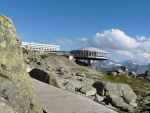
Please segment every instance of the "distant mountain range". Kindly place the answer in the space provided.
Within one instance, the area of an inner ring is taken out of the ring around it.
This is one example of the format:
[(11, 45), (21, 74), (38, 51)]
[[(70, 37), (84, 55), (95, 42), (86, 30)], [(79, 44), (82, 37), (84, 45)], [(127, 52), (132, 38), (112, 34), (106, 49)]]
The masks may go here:
[(129, 71), (133, 71), (137, 73), (137, 74), (141, 74), (146, 72), (144, 71), (150, 70), (150, 64), (146, 65), (141, 65), (136, 63), (132, 61), (127, 61), (123, 62), (123, 65), (127, 67), (129, 70)]
[(150, 64), (146, 65), (142, 65), (138, 64), (137, 63), (130, 60), (122, 62), (117, 62), (109, 60), (105, 60), (107, 61), (100, 61), (96, 63), (97, 70), (98, 69), (100, 69), (106, 71), (110, 71), (114, 69), (116, 69), (121, 66), (126, 66), (127, 67), (129, 71), (133, 71), (137, 73), (137, 74), (141, 74), (146, 72), (144, 71), (150, 70)]
[(96, 68), (100, 70), (109, 71), (110, 71), (118, 67), (122, 66), (122, 64), (114, 61), (108, 60), (104, 60), (106, 61), (100, 61), (96, 63)]

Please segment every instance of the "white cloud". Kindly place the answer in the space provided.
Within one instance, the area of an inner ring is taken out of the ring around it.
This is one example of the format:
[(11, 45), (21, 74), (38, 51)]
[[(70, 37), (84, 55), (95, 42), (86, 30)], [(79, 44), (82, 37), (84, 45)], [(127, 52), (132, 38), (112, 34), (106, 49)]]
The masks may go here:
[(140, 36), (142, 37), (132, 37), (128, 35), (124, 32), (118, 29), (111, 29), (113, 30), (109, 30), (102, 32), (100, 32), (96, 33), (95, 37), (92, 38), (88, 40), (88, 45), (91, 46), (108, 50), (112, 52), (112, 54), (111, 58), (115, 60), (121, 60), (119, 61), (128, 60), (133, 60), (138, 63), (143, 64), (150, 63), (150, 38), (148, 37)]
[[(112, 59), (117, 60), (123, 61), (124, 60), (132, 60), (138, 63), (143, 64), (150, 63), (150, 37), (140, 36), (142, 37), (138, 36), (132, 37), (128, 35), (124, 32), (118, 29), (113, 29), (111, 30), (107, 30), (103, 32), (97, 32), (95, 36), (91, 38), (85, 38), (87, 37), (81, 38), (71, 39), (63, 40), (62, 42), (66, 44), (68, 43), (70, 43), (71, 46), (72, 44), (74, 48), (78, 48), (87, 46), (91, 46), (106, 50), (111, 52), (112, 53), (111, 56)], [(70, 44), (66, 45), (68, 46)]]
[(138, 43), (135, 39), (130, 37), (127, 35), (122, 31), (118, 29), (114, 29), (106, 31), (105, 31), (101, 33), (100, 32), (96, 33), (96, 35), (93, 39), (92, 37), (92, 41), (89, 41), (89, 44), (102, 48), (114, 49), (118, 49), (125, 50), (132, 49), (136, 48), (139, 44)]

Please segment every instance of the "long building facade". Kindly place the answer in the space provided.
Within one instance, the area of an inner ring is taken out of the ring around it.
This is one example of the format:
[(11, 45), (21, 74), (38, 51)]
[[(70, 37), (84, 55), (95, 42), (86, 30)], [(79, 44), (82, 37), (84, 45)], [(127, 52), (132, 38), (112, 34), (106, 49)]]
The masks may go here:
[(108, 59), (108, 54), (111, 54), (103, 50), (98, 49), (98, 48), (89, 47), (87, 48), (83, 48), (75, 50), (73, 50), (71, 51), (71, 55), (73, 55), (73, 57), (74, 57), (77, 64), (87, 66), (93, 66), (95, 68), (93, 64), (97, 61), (109, 60)]
[(89, 47), (87, 48), (83, 48), (76, 50), (71, 51), (71, 53), (75, 58), (82, 59), (86, 59), (101, 60), (107, 60), (108, 59), (107, 56), (109, 53), (105, 51), (99, 49), (97, 48)]
[(58, 45), (49, 44), (39, 43), (32, 43), (26, 42), (22, 42), (21, 47), (22, 47), (29, 50), (34, 51), (47, 52), (53, 52), (60, 51), (60, 46)]

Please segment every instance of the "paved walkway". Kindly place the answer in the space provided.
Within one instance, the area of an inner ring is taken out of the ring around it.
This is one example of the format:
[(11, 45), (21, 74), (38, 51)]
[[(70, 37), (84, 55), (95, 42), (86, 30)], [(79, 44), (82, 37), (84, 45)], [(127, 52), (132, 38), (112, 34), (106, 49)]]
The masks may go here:
[(91, 100), (87, 98), (83, 97), (79, 95), (76, 95), (72, 93), (59, 89), (49, 85), (36, 80), (33, 80), (33, 83), (34, 89), (36, 92), (39, 98), (40, 102), (44, 108), (45, 109), (49, 112), (47, 113), (118, 113), (114, 111), (109, 109), (104, 106), (94, 102)]

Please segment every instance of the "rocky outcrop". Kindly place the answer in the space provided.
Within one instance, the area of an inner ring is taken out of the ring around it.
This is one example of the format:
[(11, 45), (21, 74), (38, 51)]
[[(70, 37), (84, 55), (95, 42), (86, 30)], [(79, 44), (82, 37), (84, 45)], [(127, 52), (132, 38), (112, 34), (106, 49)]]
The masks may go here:
[(98, 72), (95, 70), (81, 66), (78, 65), (73, 62), (69, 61), (66, 57), (54, 54), (41, 54), (37, 52), (30, 51), (26, 51), (24, 50), (25, 61), (27, 64), (28, 65), (27, 72), (29, 72), (30, 76), (41, 81), (52, 85), (56, 87), (70, 91), (70, 92), (82, 94), (88, 96), (95, 95), (96, 91), (92, 86), (94, 82), (94, 77), (97, 78), (95, 77), (99, 78), (103, 76), (104, 75), (99, 72)]
[(26, 71), (26, 66), (24, 62), (23, 57), (22, 51), (20, 47), (20, 43), (17, 39), (16, 30), (10, 19), (4, 16), (0, 16), (0, 112), (3, 113), (39, 113), (41, 112), (37, 102), (35, 98), (35, 96), (32, 90), (32, 87), (30, 79)]
[(110, 104), (109, 103), (114, 106), (121, 109), (122, 110), (129, 111), (133, 111), (135, 106), (136, 108), (137, 106), (137, 105), (136, 101), (137, 97), (136, 95), (130, 87), (129, 85), (125, 84), (118, 83), (104, 82), (99, 82), (101, 81), (97, 82), (93, 85), (97, 90), (99, 95), (104, 96), (105, 98), (104, 100), (106, 104)]
[[(37, 69), (43, 70), (49, 73), (54, 74), (58, 76), (61, 76), (61, 78), (71, 78), (72, 76), (76, 76), (81, 77), (88, 76), (94, 78), (99, 78), (103, 76), (103, 74), (94, 70), (93, 69), (82, 66), (77, 65), (75, 62), (71, 61), (66, 57), (61, 55), (51, 54), (53, 53), (49, 54), (45, 53), (41, 54), (38, 52), (31, 51), (27, 50), (24, 50), (24, 59), (26, 63), (30, 68), (31, 70), (36, 68)], [(29, 70), (28, 71), (29, 73)]]
[[(86, 96), (91, 99), (112, 109), (114, 109), (118, 108), (125, 111), (133, 111), (136, 106), (137, 106), (136, 102), (136, 98), (137, 98), (135, 94), (129, 86), (125, 84), (113, 83), (102, 82), (102, 83), (95, 87), (96, 81), (100, 80), (103, 76), (105, 74), (103, 74), (92, 69), (87, 68), (80, 66), (79, 66), (73, 62), (70, 61), (63, 56), (52, 54), (39, 55), (39, 54), (40, 53), (27, 51), (27, 54), (23, 54), (25, 55), (25, 60), (29, 67), (28, 71), (30, 74), (30, 76), (37, 79), (36, 77), (33, 77), (33, 72), (36, 70), (40, 70), (41, 75), (35, 74), (37, 76), (45, 77), (47, 82), (44, 82), (59, 88), (84, 96)], [(128, 75), (129, 73), (126, 67), (120, 67), (122, 68), (116, 71), (116, 75)], [(39, 81), (44, 81), (39, 77), (37, 78), (41, 80)], [(129, 98), (132, 97), (134, 98)]]
[(144, 95), (140, 98), (139, 107), (137, 110), (138, 113), (149, 113), (150, 111), (150, 94), (145, 94), (147, 95)]

